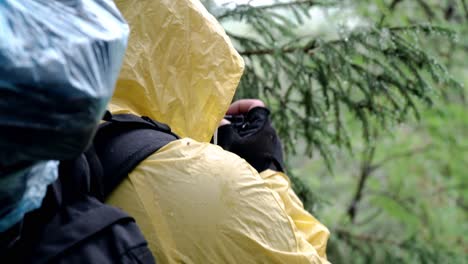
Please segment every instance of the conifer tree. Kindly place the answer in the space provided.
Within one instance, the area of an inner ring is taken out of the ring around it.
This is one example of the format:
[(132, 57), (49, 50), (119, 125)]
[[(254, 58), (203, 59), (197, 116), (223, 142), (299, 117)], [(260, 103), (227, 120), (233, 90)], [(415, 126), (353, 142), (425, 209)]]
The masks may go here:
[[(464, 0), (365, 0), (361, 1), (343, 0), (299, 0), (271, 1), (267, 4), (256, 5), (256, 0), (241, 4), (235, 1), (221, 6), (212, 0), (203, 3), (221, 23), (245, 61), (246, 66), (236, 98), (262, 98), (271, 109), (273, 121), (285, 145), (288, 155), (304, 152), (309, 156), (318, 153), (328, 167), (327, 172), (332, 173), (339, 155), (356, 155), (354, 185), (343, 189), (349, 193), (349, 203), (341, 206), (343, 220), (331, 228), (330, 259), (338, 263), (466, 263), (467, 237), (440, 239), (445, 233), (431, 229), (431, 223), (424, 220), (424, 215), (432, 209), (411, 208), (424, 205), (422, 196), (402, 196), (393, 188), (385, 192), (386, 202), (377, 202), (382, 208), (374, 208), (363, 201), (367, 187), (381, 168), (397, 160), (404, 159), (427, 152), (434, 147), (432, 142), (410, 149), (389, 153), (384, 152), (382, 141), (398, 125), (418, 124), (422, 112), (432, 108), (446, 111), (440, 105), (457, 103), (465, 110), (464, 91), (460, 81), (453, 78), (451, 69), (467, 67), (468, 43), (465, 36), (468, 31), (468, 3)], [(314, 210), (320, 201), (320, 195), (303, 181), (290, 169), (296, 190), (301, 196), (307, 209)], [(458, 192), (456, 218), (466, 213), (467, 180), (459, 180), (452, 186), (444, 186), (434, 190), (438, 194), (457, 188)], [(316, 16), (328, 16), (328, 22), (320, 24), (326, 30), (312, 29)], [(394, 219), (379, 220), (382, 210), (393, 215)], [(459, 122), (463, 128), (467, 125), (461, 116)], [(368, 233), (377, 228), (381, 234)], [(467, 226), (462, 224), (461, 229), (467, 231)]]

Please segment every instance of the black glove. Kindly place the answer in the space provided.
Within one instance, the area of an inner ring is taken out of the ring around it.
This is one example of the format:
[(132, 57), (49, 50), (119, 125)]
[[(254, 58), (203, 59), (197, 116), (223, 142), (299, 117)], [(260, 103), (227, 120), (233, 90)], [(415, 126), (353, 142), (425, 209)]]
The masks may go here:
[(259, 172), (261, 172), (267, 169), (272, 169), (278, 171), (284, 171), (282, 148), (280, 140), (275, 130), (272, 126), (269, 118), (270, 112), (267, 108), (261, 107), (255, 107), (248, 112), (246, 116), (235, 116), (230, 120), (231, 124), (221, 126), (218, 130), (218, 144), (224, 149), (234, 153), (243, 158)]

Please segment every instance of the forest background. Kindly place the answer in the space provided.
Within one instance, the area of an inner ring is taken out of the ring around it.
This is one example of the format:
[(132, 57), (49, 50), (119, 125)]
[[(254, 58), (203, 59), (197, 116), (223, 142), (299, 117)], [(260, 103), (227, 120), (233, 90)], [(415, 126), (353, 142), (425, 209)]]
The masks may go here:
[(206, 0), (202, 3), (221, 23), (245, 61), (246, 67), (236, 98), (262, 98), (271, 108), (273, 121), (284, 143), (292, 184), (303, 200), (305, 207), (330, 229), (331, 233), (328, 250), (328, 257), (332, 263), (468, 263), (468, 119), (466, 94), (468, 83), (468, 2), (464, 0), (293, 0), (286, 1), (256, 0), (246, 1)]

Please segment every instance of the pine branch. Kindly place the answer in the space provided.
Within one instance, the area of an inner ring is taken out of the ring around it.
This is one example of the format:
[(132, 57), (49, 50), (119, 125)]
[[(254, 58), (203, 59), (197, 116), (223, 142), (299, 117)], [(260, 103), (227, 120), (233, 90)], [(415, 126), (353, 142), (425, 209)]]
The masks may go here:
[(382, 160), (372, 165), (372, 170), (375, 170), (381, 167), (387, 163), (395, 160), (413, 156), (417, 154), (420, 154), (428, 150), (432, 147), (432, 143), (427, 145), (419, 147), (403, 152), (393, 154), (386, 157)]
[(387, 163), (395, 160), (413, 156), (424, 152), (431, 148), (431, 144), (416, 148), (403, 152), (390, 155), (386, 157), (382, 160), (373, 164), (373, 160), (375, 155), (375, 146), (370, 146), (364, 153), (364, 157), (362, 162), (359, 176), (358, 185), (353, 198), (347, 210), (347, 213), (353, 223), (356, 217), (358, 205), (362, 198), (363, 194), (367, 181), (374, 171), (381, 167)]
[[(319, 48), (319, 41), (309, 41), (311, 42), (303, 46), (287, 47), (288, 46), (275, 49), (273, 48), (267, 48), (239, 51), (239, 54), (243, 56), (250, 56), (273, 55), (280, 53), (284, 54), (298, 52), (303, 52), (311, 56), (314, 53), (315, 49)], [(437, 30), (449, 35), (453, 32), (443, 27), (432, 26), (426, 25), (412, 25), (410, 26), (397, 26), (384, 28), (384, 29), (394, 33), (404, 31), (402, 32), (406, 32), (415, 30), (419, 30), (425, 33), (430, 33), (431, 30)], [(345, 42), (350, 40), (337, 39), (332, 41), (322, 42), (322, 44), (331, 45), (337, 44)], [(237, 40), (247, 40), (252, 41), (254, 40), (245, 37), (241, 37), (234, 34), (230, 32), (227, 32), (229, 36)], [(373, 30), (369, 30), (367, 31), (359, 32), (356, 36), (360, 35), (364, 36), (368, 34), (374, 34)]]
[(285, 7), (289, 8), (292, 6), (300, 5), (302, 6), (304, 5), (308, 7), (311, 7), (318, 4), (323, 4), (323, 2), (315, 0), (297, 0), (295, 1), (283, 2), (279, 2), (268, 5), (263, 5), (255, 7), (254, 8), (258, 10), (276, 9), (281, 8), (285, 8)]
[(238, 5), (233, 9), (226, 12), (216, 17), (219, 22), (227, 18), (238, 16), (241, 16), (253, 11), (262, 11), (278, 9), (285, 8), (290, 8), (298, 6), (309, 8), (313, 6), (319, 5), (323, 6), (328, 5), (333, 5), (333, 2), (325, 2), (314, 0), (295, 0), (297, 1), (284, 2), (280, 2), (267, 5), (255, 6), (248, 4), (242, 4)]
[(358, 205), (362, 198), (363, 193), (367, 180), (371, 174), (373, 170), (371, 165), (374, 158), (375, 152), (375, 146), (370, 146), (364, 153), (364, 157), (362, 162), (359, 176), (358, 185), (356, 189), (355, 194), (347, 210), (347, 214), (353, 223), (355, 219), (357, 214), (357, 209)]
[(424, 12), (429, 20), (431, 20), (435, 17), (435, 13), (434, 12), (431, 8), (426, 2), (425, 0), (417, 0), (417, 1), (422, 8), (423, 8)]
[[(449, 0), (445, 1), (447, 5), (444, 9), (440, 6), (434, 6), (434, 2), (423, 0), (416, 0), (418, 7), (420, 7), (428, 21), (433, 21), (437, 20), (441, 18), (446, 21), (452, 21), (460, 15), (468, 19), (468, 5), (466, 0)], [(403, 15), (399, 12), (395, 12), (396, 6), (405, 1), (403, 0), (393, 0), (390, 4), (388, 8), (388, 12), (382, 15), (379, 21), (378, 25), (382, 26), (384, 21), (387, 17), (387, 14), (401, 16)], [(414, 15), (414, 8), (412, 8), (410, 13), (407, 14), (408, 21), (412, 21), (412, 23), (416, 23), (422, 19)], [(463, 14), (457, 14), (456, 6), (458, 5), (456, 1), (460, 2), (463, 9)]]
[(298, 52), (298, 51), (303, 52), (309, 55), (312, 55), (314, 50), (317, 47), (313, 46), (307, 47), (292, 47), (276, 49), (262, 49), (250, 50), (240, 51), (239, 54), (247, 57), (251, 56), (272, 55), (276, 53), (282, 53), (284, 54)]
[[(402, 0), (393, 0), (389, 6), (389, 11), (392, 11), (396, 9), (397, 5), (401, 3), (402, 2), (404, 1)], [(379, 26), (380, 28), (383, 24), (385, 20), (386, 16), (386, 14), (382, 14), (381, 18), (380, 19)]]
[[(330, 157), (330, 145), (344, 146), (350, 150), (352, 145), (346, 131), (349, 130), (343, 119), (351, 113), (362, 125), (363, 138), (371, 140), (369, 130), (378, 123), (383, 127), (394, 120), (401, 122), (411, 113), (419, 119), (419, 101), (431, 104), (432, 91), (431, 82), (444, 82), (448, 80), (444, 67), (439, 64), (418, 45), (417, 38), (438, 34), (451, 36), (452, 32), (446, 28), (424, 25), (397, 26), (380, 28), (359, 28), (337, 39), (325, 41), (315, 37), (298, 37), (293, 34), (282, 33), (286, 30), (291, 30), (283, 26), (289, 22), (272, 20), (270, 15), (262, 12), (273, 7), (269, 6), (260, 13), (258, 7), (249, 7), (242, 19), (253, 27), (260, 37), (256, 38), (240, 36), (227, 32), (235, 42), (238, 51), (245, 58), (246, 68), (235, 98), (259, 97), (269, 103), (272, 111), (272, 116), (280, 136), (284, 140), (287, 153), (295, 153), (295, 140), (301, 138), (306, 142), (305, 153), (311, 156), (315, 149), (325, 157)], [(285, 44), (278, 44), (280, 38)], [(273, 29), (278, 25), (282, 30)]]

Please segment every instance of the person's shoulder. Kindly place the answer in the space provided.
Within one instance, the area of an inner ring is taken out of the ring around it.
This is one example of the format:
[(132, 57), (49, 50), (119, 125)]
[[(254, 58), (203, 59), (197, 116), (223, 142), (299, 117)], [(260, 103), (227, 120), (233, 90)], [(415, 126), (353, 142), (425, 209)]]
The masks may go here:
[(198, 143), (202, 151), (200, 155), (206, 163), (207, 165), (215, 167), (222, 167), (226, 173), (247, 173), (251, 174), (253, 173), (257, 174), (254, 168), (246, 161), (242, 158), (236, 154), (225, 150), (220, 146), (209, 143)]
[(233, 153), (225, 150), (219, 146), (206, 142), (200, 142), (190, 138), (183, 138), (171, 142), (159, 150), (155, 153), (148, 157), (146, 161), (171, 162), (176, 162), (190, 167), (194, 166), (198, 167), (200, 166), (210, 171), (221, 169), (229, 173), (257, 173), (244, 159)]

